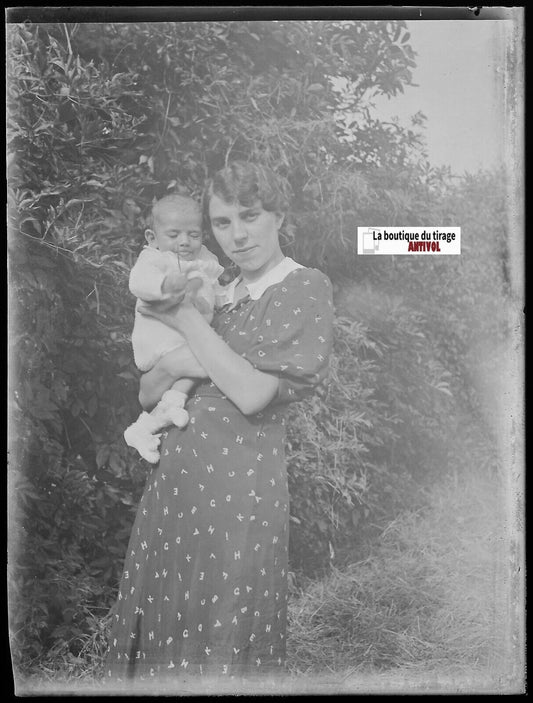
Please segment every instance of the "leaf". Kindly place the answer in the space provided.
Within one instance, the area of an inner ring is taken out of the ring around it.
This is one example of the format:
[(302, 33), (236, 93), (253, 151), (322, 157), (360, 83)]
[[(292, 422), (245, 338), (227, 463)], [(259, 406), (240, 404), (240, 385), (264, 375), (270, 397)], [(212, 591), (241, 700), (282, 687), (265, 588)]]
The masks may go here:
[(89, 399), (88, 403), (87, 404), (87, 413), (89, 417), (93, 417), (96, 413), (98, 406), (98, 399), (96, 395), (92, 395)]
[(399, 59), (403, 59), (404, 58), (404, 54), (402, 50), (399, 46), (394, 45), (392, 46), (391, 46), (389, 50), (391, 55), (392, 56)]
[(124, 463), (118, 455), (112, 454), (109, 460), (109, 466), (115, 475), (119, 477), (123, 475), (124, 471)]
[(26, 217), (26, 218), (21, 219), (20, 224), (22, 224), (26, 222), (31, 222), (33, 226), (38, 233), (38, 234), (42, 234), (42, 228), (41, 224), (36, 218), (32, 217)]
[(64, 208), (65, 210), (74, 205), (89, 202), (94, 202), (94, 198), (75, 198), (70, 200), (65, 204)]
[(97, 452), (95, 460), (98, 468), (102, 468), (107, 462), (110, 452), (110, 448), (107, 446), (103, 446)]
[(55, 413), (58, 409), (51, 403), (46, 404), (41, 403), (40, 405), (32, 405), (29, 409), (29, 413), (34, 417), (41, 420), (50, 420), (55, 418)]
[(447, 395), (451, 397), (453, 397), (453, 395), (449, 388), (448, 384), (443, 383), (439, 383), (434, 387), (438, 390)]

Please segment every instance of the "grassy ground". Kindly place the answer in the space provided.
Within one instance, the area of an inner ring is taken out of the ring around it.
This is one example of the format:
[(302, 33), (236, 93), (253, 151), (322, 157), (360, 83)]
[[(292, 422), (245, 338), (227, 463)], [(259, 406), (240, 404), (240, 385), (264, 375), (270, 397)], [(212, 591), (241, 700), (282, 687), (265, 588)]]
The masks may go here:
[(391, 691), (431, 690), (453, 692), (472, 692), (476, 690), (504, 692), (520, 684), (523, 673), (519, 637), (522, 628), (515, 551), (517, 540), (511, 522), (512, 497), (501, 477), (477, 473), (449, 479), (427, 492), (427, 507), (421, 511), (402, 514), (384, 530), (368, 558), (307, 587), (291, 603), (290, 663), (294, 674), (321, 674), (323, 687), (325, 674), (333, 687), (375, 690), (391, 687)]
[[(477, 473), (448, 479), (426, 492), (426, 509), (402, 514), (383, 531), (367, 559), (332, 572), (326, 578), (310, 583), (292, 596), (290, 604), (289, 674), (285, 680), (241, 683), (238, 691), (297, 693), (379, 692), (386, 693), (428, 692), (463, 693), (485, 692), (500, 693), (521, 692), (524, 671), (521, 656), (521, 612), (513, 552), (516, 537), (509, 519), (512, 513), (509, 490), (500, 477)], [(77, 658), (61, 650), (51, 653), (49, 665), (42, 664), (32, 677), (19, 684), (20, 692), (59, 693), (72, 690), (87, 692), (98, 690), (105, 645), (105, 619), (100, 624)], [(204, 682), (201, 693), (223, 692), (219, 682)], [(191, 692), (185, 683), (179, 692)], [(228, 684), (227, 692), (234, 692), (233, 684)]]

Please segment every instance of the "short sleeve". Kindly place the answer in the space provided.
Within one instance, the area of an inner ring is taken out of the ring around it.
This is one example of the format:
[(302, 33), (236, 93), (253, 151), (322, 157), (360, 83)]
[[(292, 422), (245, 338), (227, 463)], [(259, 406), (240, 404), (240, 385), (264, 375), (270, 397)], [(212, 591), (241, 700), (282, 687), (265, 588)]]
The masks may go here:
[(137, 261), (131, 270), (129, 278), (129, 288), (131, 293), (138, 298), (148, 302), (166, 299), (170, 296), (162, 293), (162, 287), (166, 273), (163, 262), (148, 249), (144, 249), (141, 253)]
[(326, 377), (333, 336), (333, 317), (332, 288), (329, 279), (321, 272), (315, 269), (300, 268), (292, 272), (281, 283), (264, 293), (269, 297), (258, 325), (259, 334), (246, 352), (245, 357), (259, 370), (277, 375), (279, 379), (278, 395), (273, 402), (278, 404), (301, 400)]

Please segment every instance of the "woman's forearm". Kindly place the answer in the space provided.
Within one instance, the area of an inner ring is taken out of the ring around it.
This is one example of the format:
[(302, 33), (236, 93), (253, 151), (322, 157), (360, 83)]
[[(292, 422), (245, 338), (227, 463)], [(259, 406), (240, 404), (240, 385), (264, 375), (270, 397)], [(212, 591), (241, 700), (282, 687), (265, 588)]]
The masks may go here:
[(182, 310), (181, 329), (192, 351), (215, 385), (246, 415), (259, 412), (274, 398), (278, 390), (278, 379), (274, 376), (257, 370), (243, 357), (231, 349), (223, 339), (217, 334), (193, 307)]
[(177, 380), (182, 377), (195, 379), (206, 378), (207, 374), (198, 362), (195, 356), (186, 344), (164, 355), (153, 368), (142, 376), (140, 381), (139, 400), (143, 409), (150, 410), (158, 403), (162, 396), (173, 384)]

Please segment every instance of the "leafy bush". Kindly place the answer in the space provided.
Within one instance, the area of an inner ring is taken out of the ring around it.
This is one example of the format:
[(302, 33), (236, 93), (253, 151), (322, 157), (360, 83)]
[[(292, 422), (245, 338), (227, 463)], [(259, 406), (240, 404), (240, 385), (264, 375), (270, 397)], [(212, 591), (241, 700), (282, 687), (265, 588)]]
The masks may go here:
[[(119, 75), (108, 81), (94, 66), (73, 58), (40, 26), (30, 31), (20, 27), (9, 35), (12, 60), (8, 85), (11, 124), (10, 207), (10, 375), (12, 389), (10, 487), (12, 499), (12, 541), (10, 621), (15, 659), (36, 657), (59, 640), (78, 636), (85, 626), (84, 608), (110, 603), (110, 584), (116, 584), (138, 492), (145, 471), (124, 448), (120, 429), (129, 422), (136, 408), (136, 379), (128, 336), (132, 316), (126, 276), (136, 252), (133, 220), (124, 213), (121, 203), (144, 178), (141, 167), (117, 166), (117, 154), (135, 140), (126, 133), (135, 120), (120, 104), (132, 81)], [(128, 175), (137, 185), (123, 184)]]
[(502, 173), (468, 176), (454, 187), (445, 181), (436, 193), (430, 189), (421, 203), (421, 216), (412, 226), (421, 226), (427, 221), (462, 225), (462, 257), (423, 258), (399, 257), (393, 261), (363, 256), (352, 279), (337, 277), (335, 347), (328, 392), (322, 400), (315, 398), (294, 411), (289, 428), (292, 511), (297, 520), (292, 526), (293, 566), (309, 571), (355, 555), (365, 537), (365, 524), (383, 524), (397, 511), (419, 499), (417, 487), (463, 465), (463, 452), (482, 458), (487, 471), (498, 467), (497, 440), (501, 430), (497, 422), (500, 385), (492, 375), (501, 375), (510, 338), (510, 285), (505, 266), (509, 253), (503, 222), (505, 181)]

